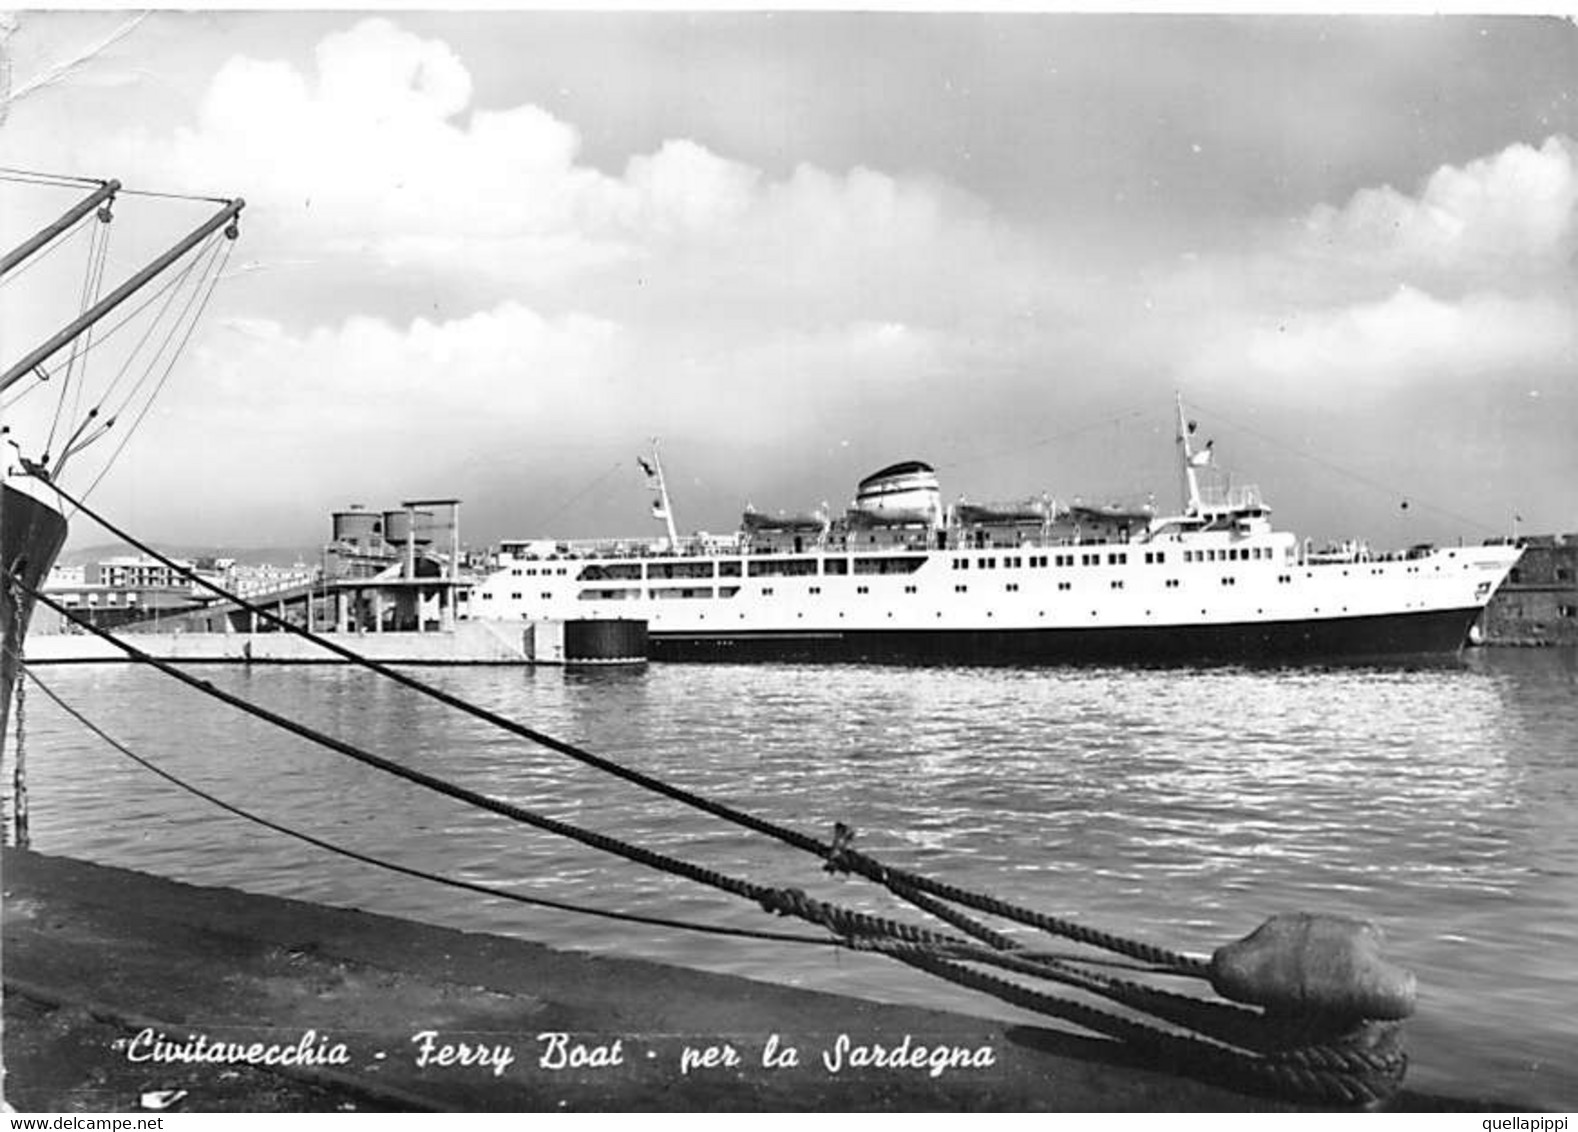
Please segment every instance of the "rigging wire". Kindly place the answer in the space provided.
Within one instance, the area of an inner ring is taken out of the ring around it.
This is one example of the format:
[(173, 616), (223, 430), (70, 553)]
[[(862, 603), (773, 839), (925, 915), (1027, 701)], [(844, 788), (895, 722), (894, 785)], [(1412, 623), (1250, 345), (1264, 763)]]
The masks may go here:
[(1131, 418), (1147, 415), (1152, 410), (1148, 407), (1137, 407), (1121, 413), (1086, 422), (1016, 448), (996, 450), (991, 456), (983, 456), (961, 461), (939, 462), (937, 467), (954, 470), (1000, 459), (1005, 456), (1019, 455), (1042, 448), (1054, 443), (1105, 427), (1118, 425)]
[(151, 356), (123, 402), (121, 411), (127, 406), (146, 380), (167, 347), (174, 330), (189, 313), (195, 297), (204, 285), (203, 278), (209, 272), (218, 253), (220, 237), (216, 234), (199, 247), (180, 274), (175, 286), (169, 289), (164, 305), (149, 321), (141, 336), (99, 398), (95, 408), (103, 409), (121, 382), (131, 370), (133, 362), (148, 343), (175, 303), (178, 291), (195, 273), (198, 278), (196, 285), (184, 301), (184, 306), (171, 325), (164, 330), (164, 337)]
[[(101, 222), (92, 231), (78, 314), (87, 311), (98, 298), (101, 288), (108, 247), (109, 225)], [(43, 449), (43, 460), (53, 450), (56, 431), (64, 413), (67, 395), (72, 386), (77, 360), (83, 358), (83, 381), (86, 376), (86, 346), (91, 343), (92, 326), (83, 335), (73, 340), (66, 364), (65, 375), (60, 382), (56, 408)], [(81, 384), (80, 380), (77, 384), (77, 396), (73, 403), (71, 414), (74, 419), (80, 409)]]
[[(198, 254), (192, 257), (181, 271), (171, 276), (96, 337), (84, 353), (97, 349), (161, 298), (188, 279), (201, 258), (203, 246), (199, 247)], [(130, 362), (146, 343), (163, 315), (162, 310), (145, 330), (138, 344), (123, 362), (120, 370), (106, 389), (102, 399), (106, 398), (130, 367)], [(41, 381), (25, 385), (2, 406), (8, 410), (42, 383), (50, 380), (60, 371), (58, 364), (53, 371), (40, 366), (38, 372)], [(13, 272), (7, 279), (14, 278), (17, 272)]]
[(43, 382), (34, 382), (21, 387), (17, 392), (10, 394), (8, 398), (0, 402), (0, 412), (9, 411), (27, 397), (30, 393), (39, 388), (43, 387)]
[(567, 511), (577, 502), (589, 494), (611, 477), (615, 473), (626, 467), (626, 461), (620, 460), (612, 465), (580, 491), (551, 511), (537, 520), (539, 524), (545, 526), (559, 515)]
[(1312, 462), (1340, 475), (1390, 496), (1403, 498), (1412, 505), (1431, 511), (1478, 530), (1493, 534), (1498, 533), (1499, 528), (1468, 516), (1462, 515), (1411, 494), (1400, 491), (1395, 486), (1378, 481), (1248, 425), (1235, 421), (1192, 397), (1189, 404), (1203, 410), (1217, 420), (1229, 427), (1258, 438), (1278, 449)]
[[(26, 184), (65, 188), (88, 187), (100, 187), (108, 182), (102, 179), (53, 174), (34, 171), (0, 167), (0, 180)], [(122, 187), (117, 194), (150, 198), (221, 204), (230, 204), (230, 198), (197, 194), (183, 193)]]
[[(991, 456), (981, 456), (959, 460), (935, 462), (935, 468), (952, 472), (962, 469), (998, 462), (1007, 457), (1019, 456), (1042, 449), (1050, 445), (1111, 426), (1118, 430), (1128, 420), (1149, 415), (1154, 411), (1151, 407), (1136, 407), (1126, 411), (1086, 422), (1014, 448), (996, 449)], [(1149, 492), (1124, 491), (1116, 494), (1121, 497)]]
[[(87, 369), (87, 354), (90, 350), (94, 335), (94, 327), (90, 325), (72, 345), (71, 361), (68, 365), (68, 378), (73, 364), (81, 357), (82, 371), (73, 395), (72, 416), (74, 417), (80, 412)], [(101, 296), (112, 226), (106, 218), (96, 234), (100, 236), (99, 257), (91, 291), (85, 298), (82, 310), (84, 314)], [(100, 211), (101, 219), (110, 216), (109, 205), (104, 205)]]
[(120, 192), (125, 195), (138, 196), (148, 198), (177, 200), (224, 205), (230, 204), (232, 198), (161, 191), (122, 188)]
[[(95, 339), (89, 350), (98, 348), (160, 298), (187, 279), (200, 259), (201, 245), (199, 254), (193, 257), (181, 271), (168, 278), (139, 303), (123, 315)], [(133, 355), (153, 332), (151, 326), (144, 334), (139, 346), (133, 350)], [(46, 379), (53, 377), (58, 370), (58, 366), (53, 370), (43, 370)], [(129, 360), (122, 365), (122, 374), (129, 366)]]
[(95, 218), (94, 213), (89, 213), (61, 232), (45, 246), (39, 249), (25, 261), (0, 277), (0, 288), (7, 286), (20, 278), (61, 248), (68, 242), (83, 231)]
[[(210, 267), (217, 259), (218, 268), (209, 279), (195, 313), (188, 321), (179, 343), (171, 354), (163, 372), (129, 427), (124, 431), (112, 452), (81, 496), (84, 501), (93, 492), (114, 464), (158, 397), (173, 371), (175, 364), (185, 349), (215, 290), (220, 276), (234, 248), (234, 242), (226, 240), (222, 255), (210, 258)], [(121, 411), (126, 409), (147, 375), (146, 372), (123, 403)], [(162, 353), (186, 311), (177, 318), (160, 349)], [(197, 293), (195, 289), (188, 301), (188, 311)], [(115, 423), (113, 416), (106, 428)], [(157, 363), (157, 352), (151, 364)], [(75, 514), (75, 510), (67, 516), (68, 520)]]
[(39, 185), (64, 188), (91, 187), (101, 187), (108, 182), (101, 179), (6, 167), (0, 167), (0, 180), (23, 184)]
[(114, 738), (59, 695), (24, 663), (21, 671), (60, 708), (112, 749), (174, 786), (237, 817), (328, 852), (384, 870), (470, 892), (528, 905), (640, 925), (775, 942), (834, 947), (846, 946), (840, 939), (698, 923), (581, 905), (521, 893), (429, 872), (374, 856), (326, 840), (269, 819), (227, 801), (177, 777)]
[[(80, 351), (83, 357), (163, 296), (162, 309), (150, 319), (141, 336), (122, 362), (118, 370), (68, 441), (69, 452), (61, 452), (55, 467), (56, 472), (67, 457), (74, 454), (114, 426), (120, 413), (124, 412), (155, 370), (183, 321), (187, 319), (203, 286), (202, 277), (212, 271), (201, 305), (189, 322), (180, 344), (173, 353), (153, 392), (124, 436), (129, 439), (161, 391), (203, 311), (233, 248), (233, 243), (226, 242), (224, 259), (215, 271), (222, 236), (217, 231), (199, 248), (182, 269), (136, 307)], [(167, 326), (164, 337), (120, 406), (88, 441), (76, 443), (90, 422), (99, 415), (174, 304), (177, 292), (200, 266), (197, 285), (188, 295), (181, 311)], [(124, 438), (101, 469), (89, 490), (105, 475), (127, 442)], [(64, 402), (66, 385), (71, 383), (71, 362), (80, 354), (74, 342), (72, 359), (66, 363), (66, 379), (62, 386), (60, 402)], [(79, 381), (70, 419), (75, 419), (80, 409), (83, 382)], [(60, 373), (61, 366), (40, 376), (45, 380)], [(55, 428), (52, 423), (46, 453), (53, 444)], [(7, 403), (7, 408), (21, 399), (19, 395)], [(61, 419), (57, 404), (56, 424)]]

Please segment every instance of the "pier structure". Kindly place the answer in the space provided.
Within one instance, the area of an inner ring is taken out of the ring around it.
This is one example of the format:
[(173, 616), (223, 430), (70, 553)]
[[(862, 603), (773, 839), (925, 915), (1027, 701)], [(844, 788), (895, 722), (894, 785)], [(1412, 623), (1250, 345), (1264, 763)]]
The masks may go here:
[[(458, 498), (403, 501), (397, 509), (371, 510), (359, 504), (333, 514), (331, 539), (322, 549), (320, 563), (309, 572), (285, 571), (276, 585), (232, 583), (237, 596), (309, 631), (360, 634), (453, 632), (466, 613), (472, 580), (462, 575)], [(274, 627), (236, 601), (208, 599), (199, 586), (183, 584), (184, 605), (158, 608), (146, 599), (117, 622), (124, 632), (164, 634), (255, 634), (271, 632)], [(45, 631), (60, 631), (60, 625), (50, 625)]]
[[(331, 537), (312, 570), (277, 571), (278, 584), (227, 585), (234, 598), (198, 600), (211, 592), (194, 583), (188, 606), (116, 625), (145, 654), (182, 662), (251, 663), (319, 663), (344, 661), (288, 627), (339, 641), (358, 655), (391, 664), (521, 664), (532, 659), (529, 631), (506, 623), (471, 620), (468, 615), (474, 576), (460, 542), (458, 499), (411, 499), (385, 511), (358, 505), (334, 513)], [(127, 652), (83, 629), (65, 622), (48, 632), (30, 634), (26, 658), (35, 664), (126, 661)]]
[[(460, 575), (459, 499), (407, 499), (396, 509), (377, 512), (358, 507), (334, 514), (334, 541), (326, 548), (322, 590), (333, 611), (329, 628), (342, 633), (423, 632), (451, 632), (464, 615), (472, 582)], [(443, 553), (434, 548), (441, 543), (446, 544)]]

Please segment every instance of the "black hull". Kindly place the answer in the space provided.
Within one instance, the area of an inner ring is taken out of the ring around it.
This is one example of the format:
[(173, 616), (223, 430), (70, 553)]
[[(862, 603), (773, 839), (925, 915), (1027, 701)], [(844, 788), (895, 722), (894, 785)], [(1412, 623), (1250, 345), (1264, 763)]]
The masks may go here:
[(1318, 663), (1457, 653), (1481, 610), (1474, 608), (1317, 620), (1157, 627), (997, 630), (897, 630), (712, 634), (651, 632), (648, 650), (653, 661), (867, 663), (935, 665), (1220, 664)]
[[(4, 579), (18, 576), (28, 589), (38, 589), (51, 569), (67, 535), (67, 522), (58, 510), (6, 484), (0, 486), (0, 566)], [(33, 602), (28, 594), (7, 584), (0, 584), (0, 638), (4, 641), (0, 655), (0, 749), (5, 745), (11, 697)]]

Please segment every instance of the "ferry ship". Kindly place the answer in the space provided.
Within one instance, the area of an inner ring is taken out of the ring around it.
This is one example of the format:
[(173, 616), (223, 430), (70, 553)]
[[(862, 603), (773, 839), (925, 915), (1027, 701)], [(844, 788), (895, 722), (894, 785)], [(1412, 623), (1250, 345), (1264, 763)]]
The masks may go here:
[(747, 510), (737, 535), (678, 537), (657, 451), (643, 463), (655, 494), (654, 513), (668, 523), (667, 539), (602, 542), (506, 541), (470, 598), (471, 617), (511, 623), (611, 619), (646, 621), (652, 659), (695, 661), (826, 661), (994, 664), (1149, 662), (1303, 662), (1456, 652), (1521, 551), (1499, 544), (1375, 554), (1356, 542), (1317, 550), (1274, 526), (1256, 488), (1203, 487), (1215, 453), (1209, 444), (1196, 450), (1180, 398), (1176, 441), (1184, 499), (1178, 514), (1160, 515), (1151, 508), (1064, 506), (1045, 498), (1003, 506), (944, 504), (935, 469), (917, 459), (891, 465), (860, 481), (853, 504), (838, 518), (822, 512), (772, 517)]

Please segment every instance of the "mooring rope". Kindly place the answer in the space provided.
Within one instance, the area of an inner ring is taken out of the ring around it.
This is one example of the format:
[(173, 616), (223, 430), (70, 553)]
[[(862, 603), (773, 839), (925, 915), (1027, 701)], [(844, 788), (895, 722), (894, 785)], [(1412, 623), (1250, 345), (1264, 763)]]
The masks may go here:
[[(1349, 1104), (1368, 1104), (1394, 1092), (1407, 1064), (1398, 1039), (1399, 1023), (1343, 1017), (1313, 1030), (1307, 1018), (1294, 1027), (1270, 1010), (1263, 1012), (1171, 994), (1133, 982), (1078, 969), (1077, 960), (1020, 954), (997, 946), (1012, 941), (996, 935), (986, 947), (944, 933), (814, 899), (800, 889), (765, 886), (541, 815), (405, 766), (284, 717), (198, 679), (95, 626), (12, 575), (12, 581), (48, 607), (127, 653), (197, 690), (286, 731), (418, 785), (616, 856), (753, 900), (766, 911), (796, 917), (831, 930), (853, 948), (884, 953), (944, 979), (1149, 1049), (1180, 1056), (1179, 1063), (1200, 1067), (1258, 1088), (1275, 1088), (1308, 1099)], [(1182, 1035), (1049, 994), (964, 965), (969, 961), (1070, 985), (1195, 1032)], [(1304, 1044), (1289, 1044), (1290, 1032)], [(840, 838), (847, 851), (848, 830)]]
[(902, 889), (929, 895), (1060, 937), (1171, 970), (1176, 974), (1204, 979), (1209, 977), (1207, 960), (1047, 914), (907, 870), (887, 866), (850, 846), (851, 833), (830, 843), (677, 786), (598, 755), (472, 703), (284, 619), (266, 607), (231, 593), (125, 531), (52, 483), (60, 497), (111, 534), (248, 613), (314, 644), (334, 655), (504, 731), (650, 791), (822, 858), (832, 870), (854, 873), (896, 891)]
[(845, 908), (812, 898), (799, 889), (772, 887), (734, 877), (541, 814), (404, 765), (286, 717), (200, 679), (106, 631), (13, 575), (14, 584), (71, 622), (105, 640), (134, 659), (151, 666), (199, 692), (280, 729), (352, 759), (451, 798), (611, 854), (751, 900), (770, 912), (798, 917), (848, 937), (887, 936), (916, 943), (963, 944), (964, 940), (898, 921)]
[(1312, 1101), (1353, 1106), (1374, 1104), (1394, 1094), (1406, 1073), (1407, 1057), (1400, 1044), (1400, 1023), (1365, 1023), (1351, 1031), (1348, 1042), (1296, 1048), (1258, 1055), (1188, 1035), (1174, 1034), (1088, 1005), (1050, 995), (943, 958), (922, 949), (882, 947), (883, 952), (918, 969), (1026, 1009), (1063, 1019), (1144, 1050), (1171, 1067), (1226, 1079), (1247, 1088), (1276, 1092)]
[(355, 850), (274, 821), (225, 800), (169, 772), (113, 737), (67, 701), (24, 664), (20, 671), (56, 705), (109, 747), (177, 788), (249, 822), (339, 856), (388, 871), (466, 891), (528, 905), (621, 922), (763, 941), (822, 946), (846, 946), (842, 939), (721, 926), (620, 911), (538, 897), (422, 870)]

